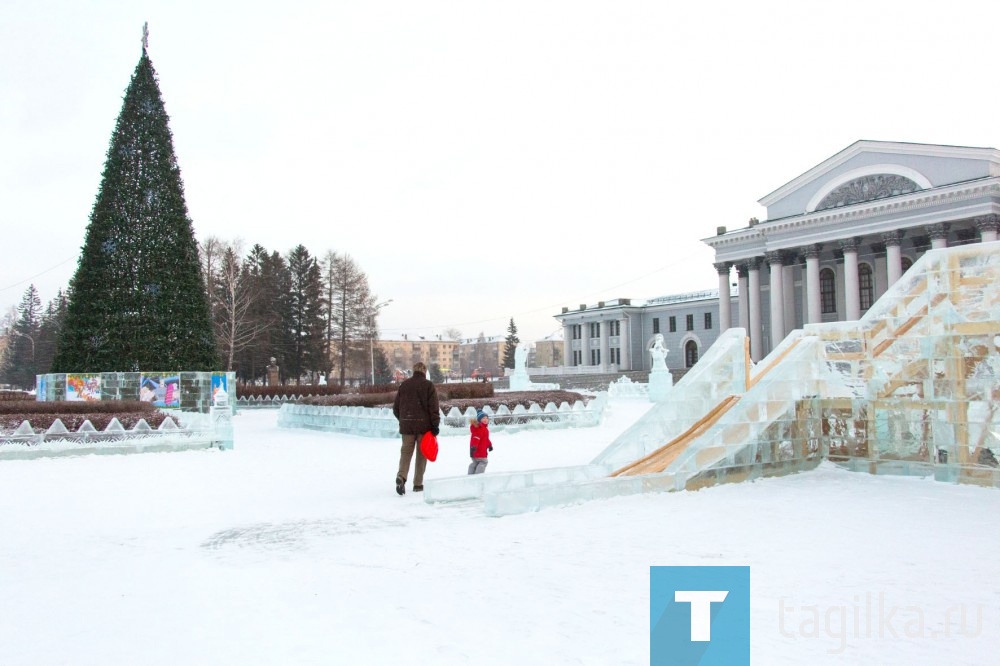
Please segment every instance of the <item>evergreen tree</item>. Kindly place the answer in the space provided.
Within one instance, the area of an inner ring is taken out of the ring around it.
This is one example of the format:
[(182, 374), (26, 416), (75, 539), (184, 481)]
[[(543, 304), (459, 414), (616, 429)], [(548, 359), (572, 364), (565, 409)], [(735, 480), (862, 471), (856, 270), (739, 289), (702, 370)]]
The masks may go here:
[(289, 253), (288, 262), (289, 273), (291, 277), (291, 289), (289, 293), (289, 310), (288, 329), (292, 346), (286, 358), (286, 376), (295, 378), (324, 371), (323, 351), (325, 322), (323, 318), (324, 308), (323, 287), (320, 269), (316, 260), (301, 243)]
[(261, 296), (262, 302), (271, 323), (265, 334), (264, 339), (267, 359), (274, 356), (277, 360), (280, 368), (281, 381), (294, 376), (286, 370), (286, 362), (293, 349), (292, 331), (293, 329), (291, 303), (292, 277), (288, 264), (278, 251), (274, 251), (265, 258), (262, 274), (264, 290)]
[(253, 339), (240, 351), (235, 354), (235, 369), (238, 379), (251, 383), (265, 378), (269, 358), (277, 355), (272, 352), (269, 342), (270, 333), (278, 322), (271, 306), (267, 301), (268, 287), (266, 276), (269, 261), (267, 250), (256, 243), (250, 250), (243, 262), (242, 270), (251, 298), (246, 315), (254, 331)]
[(436, 383), (442, 383), (444, 380), (444, 376), (438, 363), (431, 363), (429, 367), (429, 378), (431, 382)]
[(505, 339), (505, 343), (503, 359), (503, 366), (511, 369), (515, 368), (515, 351), (520, 341), (517, 335), (517, 328), (512, 317), (511, 317), (507, 330), (507, 335)]
[(37, 374), (46, 374), (50, 372), (55, 354), (60, 330), (65, 319), (68, 306), (68, 296), (60, 289), (56, 297), (48, 303), (41, 318), (36, 346)]
[(131, 79), (114, 130), (76, 273), (72, 279), (70, 300), (52, 369), (57, 372), (164, 370), (211, 370), (219, 367), (206, 289), (191, 221), (187, 211), (180, 172), (174, 152), (168, 120), (144, 39), (142, 54)]
[(394, 379), (393, 369), (390, 365), (384, 350), (380, 347), (375, 347), (373, 352), (374, 358), (374, 372), (376, 385), (384, 385), (392, 383)]
[(17, 309), (17, 317), (7, 332), (8, 344), (0, 372), (0, 382), (27, 390), (34, 388), (36, 374), (38, 374), (37, 357), (39, 334), (41, 319), (41, 300), (35, 287), (32, 283), (25, 292)]

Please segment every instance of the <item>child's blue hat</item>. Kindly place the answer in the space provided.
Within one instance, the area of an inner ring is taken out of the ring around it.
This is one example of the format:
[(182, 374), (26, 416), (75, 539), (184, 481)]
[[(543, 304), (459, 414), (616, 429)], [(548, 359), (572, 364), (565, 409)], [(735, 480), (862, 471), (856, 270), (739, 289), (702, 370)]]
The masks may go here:
[(484, 417), (487, 417), (487, 415), (482, 409), (476, 411), (476, 419), (477, 423), (481, 421)]

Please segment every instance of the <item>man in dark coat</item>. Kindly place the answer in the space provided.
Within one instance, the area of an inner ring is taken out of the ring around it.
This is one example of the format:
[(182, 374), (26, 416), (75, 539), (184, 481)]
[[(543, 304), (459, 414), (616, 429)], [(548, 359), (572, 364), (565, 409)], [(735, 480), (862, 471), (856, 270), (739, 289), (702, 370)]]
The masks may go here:
[(399, 386), (393, 406), (393, 413), (399, 422), (399, 431), (402, 437), (401, 453), (396, 481), (396, 492), (400, 495), (405, 494), (405, 486), (414, 452), (416, 449), (416, 460), (413, 484), (414, 493), (423, 491), (423, 478), (427, 461), (417, 444), (424, 434), (429, 431), (436, 437), (439, 433), (440, 411), (438, 397), (434, 384), (426, 378), (427, 369), (424, 363), (418, 361), (413, 367), (413, 374)]

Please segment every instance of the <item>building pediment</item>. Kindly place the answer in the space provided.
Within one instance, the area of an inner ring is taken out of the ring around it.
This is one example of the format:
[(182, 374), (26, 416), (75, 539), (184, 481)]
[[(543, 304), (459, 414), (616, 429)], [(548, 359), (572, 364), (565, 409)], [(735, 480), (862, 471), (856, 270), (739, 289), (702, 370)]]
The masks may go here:
[(767, 208), (767, 220), (773, 220), (849, 206), (1000, 175), (1000, 153), (997, 149), (863, 140), (858, 141), (762, 198), (758, 202)]

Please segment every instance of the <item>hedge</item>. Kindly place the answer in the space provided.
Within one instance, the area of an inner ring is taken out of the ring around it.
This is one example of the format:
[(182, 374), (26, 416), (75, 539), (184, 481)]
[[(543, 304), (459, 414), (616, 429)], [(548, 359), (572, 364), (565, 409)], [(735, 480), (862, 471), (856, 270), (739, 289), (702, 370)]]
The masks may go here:
[(244, 398), (294, 396), (314, 396), (337, 395), (343, 393), (343, 387), (337, 384), (317, 385), (293, 385), (259, 386), (238, 384), (236, 393), (237, 399)]
[[(495, 412), (502, 403), (512, 410), (519, 404), (528, 407), (534, 402), (543, 407), (551, 402), (559, 406), (563, 401), (572, 404), (577, 401), (589, 401), (588, 397), (575, 392), (561, 390), (557, 391), (539, 391), (509, 392), (477, 398), (445, 398), (439, 394), (440, 409), (446, 414), (453, 407), (457, 407), (463, 412), (469, 407), (480, 408), (489, 405)], [(395, 392), (376, 394), (348, 394), (337, 396), (315, 396), (302, 399), (299, 404), (323, 406), (357, 406), (370, 408), (379, 407), (391, 407), (395, 398)]]

